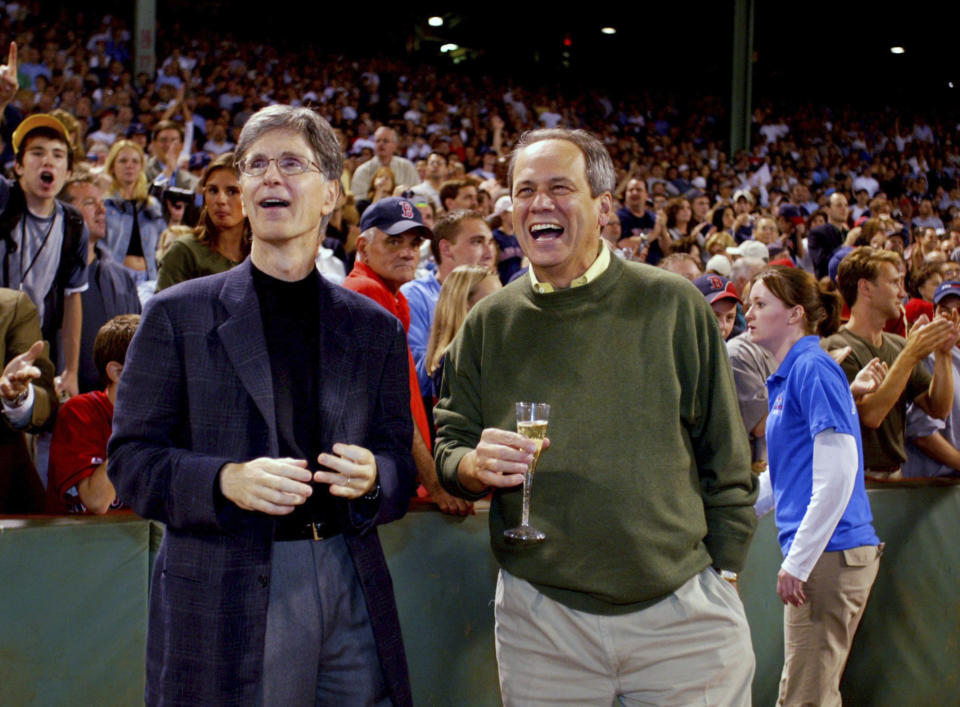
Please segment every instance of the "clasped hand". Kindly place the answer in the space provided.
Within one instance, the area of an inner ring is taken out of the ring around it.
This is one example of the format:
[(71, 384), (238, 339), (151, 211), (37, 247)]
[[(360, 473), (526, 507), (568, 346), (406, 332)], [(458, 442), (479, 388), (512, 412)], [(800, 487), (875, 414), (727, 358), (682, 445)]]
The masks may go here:
[(377, 478), (376, 460), (368, 449), (355, 445), (338, 443), (333, 445), (332, 453), (319, 454), (318, 462), (331, 471), (309, 471), (305, 460), (261, 457), (245, 463), (231, 463), (224, 466), (220, 475), (220, 487), (224, 496), (242, 509), (261, 512), (273, 515), (287, 515), (312, 496), (311, 482), (330, 484), (330, 494), (347, 499), (357, 499), (370, 492), (375, 486)]

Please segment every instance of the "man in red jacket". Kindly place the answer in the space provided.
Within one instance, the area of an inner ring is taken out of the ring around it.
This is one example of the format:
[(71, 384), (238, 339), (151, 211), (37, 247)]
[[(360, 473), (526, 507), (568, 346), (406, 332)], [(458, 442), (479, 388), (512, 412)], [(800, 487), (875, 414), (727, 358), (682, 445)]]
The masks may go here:
[[(344, 287), (365, 295), (377, 302), (400, 320), (405, 331), (409, 331), (410, 319), (409, 307), (405, 297), (400, 291), (400, 286), (413, 279), (419, 258), (419, 250), (423, 240), (431, 237), (431, 230), (424, 225), (419, 211), (411, 201), (398, 197), (390, 197), (376, 202), (365, 211), (360, 223), (361, 233), (357, 243), (357, 258), (353, 269), (343, 283)], [(429, 444), (430, 437), (427, 416), (417, 378), (414, 363), (408, 347), (411, 413), (415, 424), (413, 447), (413, 456), (417, 466), (420, 481), (441, 510), (446, 513), (465, 515), (472, 511), (472, 504), (449, 494), (440, 487)]]

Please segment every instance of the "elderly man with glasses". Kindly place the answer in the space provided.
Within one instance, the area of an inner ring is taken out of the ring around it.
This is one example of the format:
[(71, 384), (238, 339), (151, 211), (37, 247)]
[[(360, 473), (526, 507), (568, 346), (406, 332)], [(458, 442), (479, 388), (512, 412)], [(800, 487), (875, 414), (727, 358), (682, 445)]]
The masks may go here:
[(410, 689), (390, 579), (374, 526), (400, 517), (406, 510), (414, 479), (406, 342), (402, 325), (370, 300), (324, 281), (313, 267), (319, 239), (339, 195), (342, 156), (332, 128), (311, 110), (273, 105), (258, 112), (245, 124), (237, 149), (243, 204), (253, 232), (250, 258), (229, 272), (186, 282), (151, 299), (128, 355), (117, 397), (115, 431), (109, 450), (109, 474), (121, 498), (142, 516), (162, 521), (167, 527), (153, 575), (147, 657), (146, 703), (291, 704), (410, 704)]

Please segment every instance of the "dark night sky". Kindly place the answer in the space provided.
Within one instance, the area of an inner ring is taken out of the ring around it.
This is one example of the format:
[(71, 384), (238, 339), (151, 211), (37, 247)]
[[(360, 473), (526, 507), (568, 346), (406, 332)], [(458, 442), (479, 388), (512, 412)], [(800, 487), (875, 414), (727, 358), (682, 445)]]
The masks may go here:
[[(422, 58), (438, 57), (440, 41), (453, 41), (471, 51), (460, 69), (498, 73), (535, 86), (584, 81), (590, 85), (635, 87), (678, 94), (729, 94), (733, 2), (637, 3), (610, 12), (608, 3), (585, 4), (575, 13), (560, 13), (551, 5), (520, 9), (513, 3), (472, 3), (459, 14), (445, 13), (448, 23), (441, 31), (426, 27), (426, 18), (436, 10), (428, 3), (397, 3), (376, 9), (354, 2), (286, 3), (210, 0), (163, 0), (157, 3), (160, 22), (166, 26), (178, 20), (235, 33), (240, 38), (260, 38), (275, 43), (311, 42), (333, 52), (355, 55), (378, 50), (387, 55), (403, 56), (417, 36)], [(810, 101), (876, 102), (907, 106), (919, 102), (955, 107), (960, 86), (960, 63), (956, 59), (956, 22), (944, 3), (912, 2), (890, 12), (873, 3), (814, 0), (796, 3), (757, 1), (756, 8), (754, 96)], [(124, 14), (131, 12), (129, 2), (105, 1)], [(620, 30), (614, 37), (602, 35), (599, 29), (609, 23)], [(892, 44), (904, 45), (908, 53), (898, 57), (888, 51)], [(946, 84), (953, 79), (959, 87), (952, 91)]]

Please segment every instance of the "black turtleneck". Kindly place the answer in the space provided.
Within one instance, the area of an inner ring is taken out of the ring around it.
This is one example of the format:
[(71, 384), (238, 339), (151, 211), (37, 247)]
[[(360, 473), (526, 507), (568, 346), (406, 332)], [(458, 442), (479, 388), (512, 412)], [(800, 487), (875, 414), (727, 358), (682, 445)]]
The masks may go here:
[[(291, 282), (276, 279), (253, 266), (252, 270), (271, 367), (280, 456), (306, 460), (309, 470), (320, 469), (317, 458), (320, 453), (319, 381), (320, 371), (319, 332), (319, 273), (314, 269), (302, 280)], [(336, 499), (328, 493), (326, 484), (314, 484), (314, 494), (290, 515), (278, 520), (282, 524), (298, 524), (310, 520), (333, 519), (338, 516), (333, 507)]]

